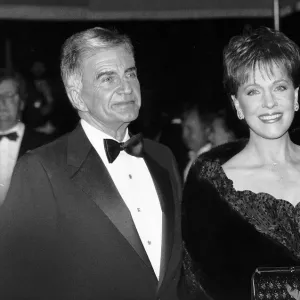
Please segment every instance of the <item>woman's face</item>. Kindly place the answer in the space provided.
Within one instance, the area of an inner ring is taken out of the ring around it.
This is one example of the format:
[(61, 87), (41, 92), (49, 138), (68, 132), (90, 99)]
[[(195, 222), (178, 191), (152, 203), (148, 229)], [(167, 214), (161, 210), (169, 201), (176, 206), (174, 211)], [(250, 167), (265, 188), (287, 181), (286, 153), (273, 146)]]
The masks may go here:
[(294, 118), (294, 110), (295, 104), (298, 100), (298, 88), (294, 88), (291, 78), (287, 74), (286, 69), (274, 63), (268, 68), (260, 67), (256, 66), (253, 72), (249, 72), (248, 80), (243, 84), (239, 86), (236, 96), (232, 96), (232, 99), (237, 110), (241, 110), (250, 129), (250, 135), (254, 134), (269, 139), (275, 139), (280, 137), (287, 132)]

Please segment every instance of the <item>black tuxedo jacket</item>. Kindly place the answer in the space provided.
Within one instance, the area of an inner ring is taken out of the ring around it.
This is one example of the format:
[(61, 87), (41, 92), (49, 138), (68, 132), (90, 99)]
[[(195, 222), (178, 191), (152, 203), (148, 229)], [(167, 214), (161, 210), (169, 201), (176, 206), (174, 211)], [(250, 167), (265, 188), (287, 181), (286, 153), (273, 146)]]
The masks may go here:
[(27, 152), (27, 151), (32, 150), (46, 143), (51, 141), (51, 138), (46, 135), (35, 131), (29, 128), (25, 125), (24, 135), (23, 135), (19, 150), (18, 157), (19, 158)]
[(161, 274), (158, 282), (129, 212), (103, 163), (87, 138), (80, 125), (73, 132), (45, 146), (24, 155), (18, 162), (7, 198), (0, 210), (0, 299), (33, 299), (92, 300), (107, 299), (111, 300), (176, 299), (176, 286), (179, 274), (181, 255), (180, 204), (180, 182), (174, 158), (169, 149), (149, 140), (144, 140), (145, 150), (144, 157), (153, 179), (160, 199), (163, 213), (163, 237)]

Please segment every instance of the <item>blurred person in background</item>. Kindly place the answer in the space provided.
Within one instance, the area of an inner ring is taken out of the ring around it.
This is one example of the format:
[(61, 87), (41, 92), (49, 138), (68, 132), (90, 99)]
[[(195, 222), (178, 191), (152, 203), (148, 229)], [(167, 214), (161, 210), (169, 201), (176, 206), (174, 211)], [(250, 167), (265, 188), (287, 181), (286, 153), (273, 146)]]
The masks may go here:
[(24, 154), (27, 150), (31, 150), (49, 141), (49, 138), (45, 135), (37, 132), (22, 123), (22, 113), (26, 104), (26, 85), (24, 80), (21, 75), (15, 72), (3, 69), (1, 69), (0, 72), (0, 206), (4, 200), (9, 187), (11, 178), (17, 159)]
[(169, 113), (162, 113), (163, 118), (163, 122), (161, 122), (161, 129), (157, 137), (157, 141), (169, 147), (172, 151), (176, 159), (178, 166), (179, 172), (181, 177), (183, 183), (183, 173), (186, 166), (189, 160), (188, 154), (188, 150), (182, 138), (182, 131), (183, 129), (182, 124), (182, 120), (179, 112)]
[(230, 121), (228, 118), (228, 114), (226, 113), (225, 109), (224, 109), (216, 112), (217, 113), (212, 113), (211, 120), (210, 130), (209, 132), (208, 139), (212, 145), (212, 147), (215, 147), (226, 143), (232, 141), (234, 141), (236, 138), (234, 131), (231, 126)]
[(208, 138), (210, 133), (211, 119), (211, 115), (207, 110), (203, 109), (197, 104), (193, 104), (186, 107), (183, 114), (182, 121), (182, 137), (183, 141), (189, 152), (188, 153), (189, 160), (183, 171), (183, 178), (185, 182), (189, 171), (191, 166), (198, 156), (208, 151), (212, 148), (212, 145)]
[(36, 130), (36, 131), (44, 133), (53, 137), (58, 137), (72, 130), (77, 126), (79, 119), (77, 112), (71, 104), (66, 93), (64, 86), (59, 74), (55, 74), (53, 65), (51, 70), (47, 67), (50, 63), (49, 60), (46, 64), (45, 58), (38, 53), (34, 53), (33, 62), (28, 69), (30, 70), (26, 72), (27, 94), (27, 104), (23, 116), (24, 122)]
[(56, 128), (51, 119), (54, 112), (55, 101), (53, 92), (53, 88), (47, 75), (47, 71), (46, 66), (44, 62), (40, 60), (35, 60), (30, 68), (30, 72), (27, 79), (28, 91), (28, 97), (27, 106), (24, 112), (24, 122), (28, 124), (32, 127), (37, 131), (42, 132), (46, 134), (54, 134)]

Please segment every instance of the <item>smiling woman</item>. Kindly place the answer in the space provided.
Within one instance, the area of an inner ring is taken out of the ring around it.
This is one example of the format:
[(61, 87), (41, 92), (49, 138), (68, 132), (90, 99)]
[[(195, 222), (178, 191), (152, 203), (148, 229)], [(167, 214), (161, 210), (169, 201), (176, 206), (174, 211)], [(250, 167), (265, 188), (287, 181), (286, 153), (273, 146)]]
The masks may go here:
[[(247, 123), (250, 132), (249, 139), (230, 143), (213, 149), (200, 157), (191, 170), (184, 188), (183, 199), (183, 237), (186, 249), (185, 266), (182, 278), (182, 284), (189, 284), (191, 299), (198, 299), (204, 293), (216, 300), (251, 299), (251, 277), (256, 268), (264, 266), (274, 267), (300, 265), (300, 204), (300, 147), (292, 141), (288, 131), (294, 118), (295, 111), (299, 110), (298, 97), (300, 62), (299, 47), (282, 33), (265, 28), (261, 28), (247, 35), (233, 37), (224, 51), (224, 82), (230, 99), (235, 107), (238, 118)], [(290, 291), (284, 289), (285, 295)]]
[[(279, 66), (274, 62), (267, 67), (256, 66), (254, 70), (249, 74), (246, 82), (239, 87), (236, 95), (231, 96), (240, 119), (244, 117), (250, 129), (250, 135), (256, 135), (267, 138), (276, 138), (285, 133), (291, 125), (294, 117), (294, 109), (298, 104), (298, 88), (295, 88), (292, 80), (287, 73), (285, 67)], [(266, 126), (272, 124), (274, 126)]]

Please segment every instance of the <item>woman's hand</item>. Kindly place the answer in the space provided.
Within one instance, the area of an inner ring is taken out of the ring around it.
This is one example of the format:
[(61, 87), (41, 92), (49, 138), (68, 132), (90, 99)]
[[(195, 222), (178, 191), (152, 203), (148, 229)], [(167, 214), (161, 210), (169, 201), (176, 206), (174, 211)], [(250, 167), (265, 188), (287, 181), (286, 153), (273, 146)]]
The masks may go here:
[(292, 289), (292, 287), (291, 286), (287, 284), (287, 286), (286, 284), (287, 290), (291, 297), (292, 297), (297, 300), (300, 300), (300, 291), (297, 289)]

